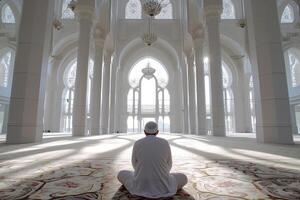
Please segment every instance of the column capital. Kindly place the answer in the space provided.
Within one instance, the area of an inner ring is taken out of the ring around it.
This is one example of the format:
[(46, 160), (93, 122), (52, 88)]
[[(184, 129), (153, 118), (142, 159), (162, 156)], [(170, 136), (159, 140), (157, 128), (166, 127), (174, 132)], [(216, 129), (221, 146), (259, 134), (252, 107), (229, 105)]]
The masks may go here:
[(204, 0), (203, 8), (204, 10), (204, 15), (206, 19), (216, 19), (214, 18), (220, 19), (221, 13), (222, 15), (223, 7), (223, 1), (221, 0)]
[(222, 12), (223, 6), (223, 1), (221, 0), (203, 0), (203, 4), (205, 16), (208, 13), (206, 12), (211, 12), (209, 11), (216, 12)]
[(205, 37), (205, 30), (203, 25), (202, 24), (196, 28), (190, 33), (194, 41), (198, 39), (204, 39)]
[(204, 11), (205, 19), (207, 20), (212, 19), (216, 19), (214, 18), (220, 19), (220, 17), (222, 13), (223, 8), (222, 5), (206, 5), (208, 6), (204, 7)]
[(94, 8), (92, 6), (83, 4), (77, 4), (77, 5), (74, 11), (75, 13), (79, 18), (80, 19), (87, 19), (92, 20), (94, 17)]
[(95, 45), (98, 47), (102, 47), (103, 49), (104, 45), (105, 39), (104, 40), (105, 36), (105, 32), (104, 31), (100, 26), (96, 25), (93, 32), (93, 38), (94, 36)]

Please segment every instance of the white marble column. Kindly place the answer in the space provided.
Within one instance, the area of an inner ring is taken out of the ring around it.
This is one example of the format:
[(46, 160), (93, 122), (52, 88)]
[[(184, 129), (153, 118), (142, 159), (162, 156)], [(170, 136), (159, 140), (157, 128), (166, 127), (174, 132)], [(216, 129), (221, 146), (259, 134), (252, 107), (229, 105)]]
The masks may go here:
[(111, 61), (111, 53), (108, 53), (108, 52), (104, 54), (104, 60), (102, 84), (102, 95), (101, 108), (101, 125), (100, 123), (101, 134), (108, 134), (109, 132), (108, 127), (109, 129), (109, 108), (110, 90), (109, 92), (110, 87)]
[(247, 117), (247, 115), (251, 115), (249, 111), (248, 110), (249, 104), (245, 102), (249, 102), (249, 79), (244, 79), (246, 78), (244, 69), (243, 65), (244, 65), (244, 59), (240, 59), (235, 61), (235, 62), (238, 67), (236, 71), (238, 76), (238, 78), (234, 80), (232, 85), (234, 97), (234, 116), (235, 132), (240, 133), (244, 133), (248, 131), (250, 129), (247, 129), (247, 124), (249, 117)]
[[(170, 89), (170, 111), (171, 111), (169, 115), (170, 117), (170, 132), (173, 133), (182, 133), (183, 131), (183, 127), (181, 122), (183, 121), (182, 119), (183, 117), (181, 107), (181, 99), (177, 97), (180, 92), (180, 84), (182, 84), (178, 81), (176, 81), (180, 79), (176, 78), (171, 84), (171, 82), (168, 84), (173, 86), (173, 89)], [(178, 72), (176, 76), (177, 78), (178, 76)]]
[(211, 88), (211, 100), (212, 128), (212, 135), (217, 136), (226, 136), (225, 127), (224, 102), (223, 97), (222, 69), (221, 60), (221, 55), (220, 32), (220, 17), (222, 9), (222, 0), (204, 0), (205, 23), (206, 23), (208, 43), (209, 55), (210, 70)]
[(60, 118), (55, 115), (57, 112), (61, 113), (61, 106), (57, 106), (57, 94), (59, 86), (58, 87), (57, 74), (57, 69), (63, 57), (59, 56), (52, 56), (50, 60), (47, 72), (47, 80), (45, 102), (44, 126), (44, 130), (46, 131), (55, 132), (59, 132), (60, 130)]
[(118, 61), (115, 59), (114, 58), (112, 65), (110, 85), (110, 107), (109, 105), (110, 113), (110, 118), (109, 131), (110, 133), (114, 133), (116, 132), (115, 127), (115, 119), (116, 109), (115, 111), (116, 103), (116, 81), (118, 80), (117, 77), (117, 71), (118, 65), (117, 67)]
[(91, 88), (91, 100), (90, 107), (91, 123), (91, 127), (90, 131), (91, 135), (99, 135), (100, 133), (100, 124), (101, 94), (102, 74), (103, 58), (103, 54), (104, 40), (100, 38), (95, 38), (95, 59), (94, 66), (92, 83)]
[(189, 106), (188, 99), (188, 76), (187, 67), (186, 63), (182, 61), (182, 77), (181, 75), (182, 83), (182, 107), (183, 125), (183, 133), (185, 134), (189, 134), (189, 113), (188, 104)]
[(91, 0), (79, 0), (75, 10), (79, 20), (79, 37), (78, 42), (77, 65), (76, 74), (75, 89), (73, 111), (73, 121), (72, 132), (73, 136), (86, 136), (86, 120), (87, 98), (87, 86), (88, 76), (89, 54), (90, 46), (91, 32), (94, 8), (93, 1)]
[(128, 80), (126, 75), (124, 78), (123, 73), (124, 68), (120, 68), (117, 72), (118, 81), (116, 83), (116, 95), (117, 93), (116, 103), (115, 114), (116, 112), (115, 119), (114, 117), (116, 123), (115, 124), (116, 131), (118, 131), (121, 133), (126, 133), (127, 131), (127, 92), (124, 92), (124, 90), (126, 91), (128, 89), (124, 89), (124, 84), (127, 84)]
[(252, 122), (251, 118), (252, 114), (250, 98), (250, 79), (252, 75), (253, 74), (248, 73), (243, 76), (242, 76), (244, 80), (244, 87), (242, 93), (241, 93), (244, 97), (245, 102), (244, 103), (245, 108), (243, 109), (245, 110), (244, 115), (246, 130), (246, 132), (253, 132), (252, 126)]
[(256, 122), (257, 126), (256, 130), (256, 134), (258, 142), (269, 143), (293, 144), (292, 130), (290, 116), (290, 110), (288, 92), (287, 82), (281, 37), (280, 24), (278, 20), (277, 2), (273, 0), (252, 0), (250, 1), (245, 1), (245, 7), (249, 40), (248, 43), (251, 62), (253, 71), (254, 83), (256, 115)]
[(54, 1), (50, 0), (27, 0), (23, 2), (22, 11), (22, 16), (19, 28), (19, 35), (17, 45), (17, 51), (15, 63), (9, 113), (7, 140), (7, 144), (15, 144), (35, 142), (41, 141), (43, 136), (43, 127), (44, 105), (46, 81), (47, 69), (50, 52), (51, 35), (52, 27), (52, 22), (54, 10)]
[(187, 60), (188, 76), (188, 81), (189, 107), (189, 133), (191, 134), (195, 134), (197, 133), (196, 128), (197, 130), (196, 117), (196, 105), (195, 86), (195, 78), (194, 59), (194, 55), (191, 51), (187, 56)]
[(195, 55), (196, 71), (196, 78), (197, 104), (197, 127), (198, 135), (205, 135), (207, 134), (206, 125), (206, 112), (205, 91), (205, 79), (203, 57), (203, 50), (204, 40), (199, 38), (194, 40)]

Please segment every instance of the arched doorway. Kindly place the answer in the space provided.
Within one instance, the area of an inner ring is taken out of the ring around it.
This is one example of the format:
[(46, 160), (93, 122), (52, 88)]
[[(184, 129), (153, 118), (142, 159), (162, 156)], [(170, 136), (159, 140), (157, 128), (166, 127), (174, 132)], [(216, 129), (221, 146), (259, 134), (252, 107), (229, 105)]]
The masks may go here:
[(223, 91), (224, 105), (225, 123), (226, 131), (227, 133), (231, 133), (235, 131), (235, 127), (234, 105), (234, 96), (232, 87), (233, 83), (233, 76), (231, 71), (229, 67), (226, 62), (223, 61), (222, 63), (222, 67), (223, 87)]
[(141, 132), (145, 124), (149, 121), (155, 121), (159, 124), (159, 128), (161, 132), (170, 132), (170, 95), (169, 91), (167, 87), (169, 83), (169, 75), (166, 69), (160, 62), (152, 58), (148, 57), (141, 60), (134, 65), (131, 69), (128, 76), (128, 82), (130, 86), (127, 96), (127, 111), (128, 115), (127, 120), (127, 132)]

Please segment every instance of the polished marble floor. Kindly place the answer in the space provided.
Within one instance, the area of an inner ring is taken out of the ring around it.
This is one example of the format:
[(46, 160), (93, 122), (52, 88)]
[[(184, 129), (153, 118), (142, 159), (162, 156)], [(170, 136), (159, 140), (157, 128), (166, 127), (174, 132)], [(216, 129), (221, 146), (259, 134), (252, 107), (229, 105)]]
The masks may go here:
[[(131, 169), (130, 160), (132, 144), (144, 135), (138, 134), (132, 135), (121, 134), (117, 135), (111, 135), (88, 137), (70, 137), (66, 135), (48, 135), (42, 143), (17, 145), (10, 145), (0, 144), (0, 199), (116, 199), (142, 199), (130, 195), (118, 182), (116, 178), (117, 172), (122, 169)], [(235, 136), (223, 138), (207, 136), (193, 136), (169, 134), (161, 134), (160, 137), (166, 138), (171, 145), (173, 157), (173, 172), (182, 172), (188, 175), (189, 181), (186, 187), (171, 199), (300, 199), (300, 145), (276, 145), (256, 143), (255, 138)]]

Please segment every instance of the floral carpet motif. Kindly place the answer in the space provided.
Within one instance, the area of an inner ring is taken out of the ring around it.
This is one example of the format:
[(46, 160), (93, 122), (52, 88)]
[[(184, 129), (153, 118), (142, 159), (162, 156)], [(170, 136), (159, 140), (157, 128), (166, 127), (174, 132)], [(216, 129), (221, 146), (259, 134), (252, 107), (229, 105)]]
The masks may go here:
[[(273, 167), (246, 162), (230, 160), (224, 161), (189, 160), (187, 161), (174, 162), (174, 166), (171, 172), (182, 172), (186, 174), (189, 180), (188, 184), (173, 197), (163, 199), (168, 200), (228, 199), (232, 200), (239, 199), (300, 199), (300, 171)], [(89, 160), (78, 163), (68, 164), (39, 169), (37, 174), (26, 174), (20, 178), (16, 177), (6, 177), (4, 173), (0, 175), (0, 200), (28, 199), (46, 199), (69, 200), (91, 200), (95, 199), (106, 200), (143, 200), (144, 198), (131, 195), (127, 191), (117, 180), (116, 175), (119, 170), (127, 169), (131, 169), (129, 160), (116, 160), (105, 159), (101, 160)], [(0, 171), (6, 168), (14, 168), (14, 163), (0, 164)]]

